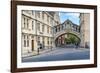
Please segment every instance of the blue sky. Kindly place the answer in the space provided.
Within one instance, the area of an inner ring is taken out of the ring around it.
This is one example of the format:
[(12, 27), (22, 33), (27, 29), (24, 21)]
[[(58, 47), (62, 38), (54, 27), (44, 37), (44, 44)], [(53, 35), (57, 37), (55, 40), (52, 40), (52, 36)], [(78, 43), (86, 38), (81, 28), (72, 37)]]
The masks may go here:
[(79, 16), (80, 14), (79, 13), (75, 13), (67, 12), (68, 13), (64, 12), (59, 12), (60, 20), (62, 24), (64, 21), (68, 19), (72, 21), (74, 23), (78, 25), (79, 25), (79, 19), (80, 21)]

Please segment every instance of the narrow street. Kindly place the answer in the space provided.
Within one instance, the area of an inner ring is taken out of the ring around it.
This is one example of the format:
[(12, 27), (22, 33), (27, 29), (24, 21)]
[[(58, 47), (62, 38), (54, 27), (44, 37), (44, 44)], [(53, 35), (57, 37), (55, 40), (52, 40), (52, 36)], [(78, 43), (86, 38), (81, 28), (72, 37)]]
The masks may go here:
[(81, 48), (76, 49), (74, 48), (57, 48), (49, 52), (34, 56), (27, 57), (23, 57), (22, 60), (22, 62), (33, 62), (46, 61), (53, 61), (66, 60), (78, 60), (89, 59), (90, 57), (90, 53), (89, 49)]

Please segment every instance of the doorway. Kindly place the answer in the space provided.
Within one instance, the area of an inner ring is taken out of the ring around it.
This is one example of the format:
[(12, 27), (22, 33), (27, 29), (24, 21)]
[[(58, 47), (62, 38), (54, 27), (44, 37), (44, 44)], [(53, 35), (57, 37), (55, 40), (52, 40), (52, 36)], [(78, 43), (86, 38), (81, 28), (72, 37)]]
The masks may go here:
[(31, 44), (32, 46), (32, 51), (34, 51), (34, 40), (33, 39)]

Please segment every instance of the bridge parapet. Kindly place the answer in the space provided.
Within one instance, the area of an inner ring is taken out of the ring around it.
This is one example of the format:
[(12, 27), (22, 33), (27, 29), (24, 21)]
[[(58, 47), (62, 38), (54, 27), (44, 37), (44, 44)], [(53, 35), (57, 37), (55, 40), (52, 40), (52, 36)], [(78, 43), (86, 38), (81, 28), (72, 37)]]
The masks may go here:
[(61, 35), (68, 33), (74, 34), (75, 35), (79, 38), (81, 38), (80, 32), (78, 31), (73, 30), (75, 29), (71, 29), (65, 28), (67, 29), (64, 29), (54, 33), (54, 37), (55, 35), (54, 40), (56, 40), (56, 38), (57, 38)]

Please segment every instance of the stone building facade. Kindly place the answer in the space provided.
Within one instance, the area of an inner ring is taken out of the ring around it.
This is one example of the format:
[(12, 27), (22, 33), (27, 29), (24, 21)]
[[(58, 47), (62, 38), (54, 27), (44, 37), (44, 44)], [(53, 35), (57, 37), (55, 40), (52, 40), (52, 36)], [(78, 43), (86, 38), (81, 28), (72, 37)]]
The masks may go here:
[(80, 13), (80, 26), (81, 40), (81, 46), (84, 47), (89, 48), (90, 46), (90, 14), (88, 13)]
[(25, 54), (30, 52), (37, 51), (39, 47), (40, 42), (45, 48), (52, 47), (54, 46), (53, 39), (54, 38), (53, 31), (53, 26), (60, 24), (60, 21), (58, 12), (52, 12), (40, 11), (26, 10), (22, 10), (21, 23), (21, 32), (22, 30), (21, 34), (23, 35), (21, 35), (22, 41), (21, 39), (22, 43), (21, 42), (22, 46), (22, 54)]

